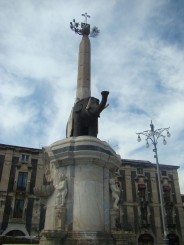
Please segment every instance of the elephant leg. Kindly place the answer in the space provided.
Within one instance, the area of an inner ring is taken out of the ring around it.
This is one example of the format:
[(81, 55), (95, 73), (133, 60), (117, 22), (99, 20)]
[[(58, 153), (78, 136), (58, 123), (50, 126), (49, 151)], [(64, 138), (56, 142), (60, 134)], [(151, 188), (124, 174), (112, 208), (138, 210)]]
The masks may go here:
[(88, 135), (90, 136), (97, 137), (98, 131), (98, 119), (92, 122), (90, 122), (88, 129)]
[(74, 120), (73, 129), (73, 136), (76, 137), (82, 135), (82, 126), (80, 121), (79, 118), (75, 118)]
[(74, 120), (73, 136), (75, 137), (84, 135), (88, 135), (88, 126), (85, 125), (81, 120), (81, 118), (76, 118), (78, 119)]
[(79, 136), (84, 135), (83, 132), (82, 128), (80, 127), (74, 127), (74, 131), (73, 136), (75, 137)]

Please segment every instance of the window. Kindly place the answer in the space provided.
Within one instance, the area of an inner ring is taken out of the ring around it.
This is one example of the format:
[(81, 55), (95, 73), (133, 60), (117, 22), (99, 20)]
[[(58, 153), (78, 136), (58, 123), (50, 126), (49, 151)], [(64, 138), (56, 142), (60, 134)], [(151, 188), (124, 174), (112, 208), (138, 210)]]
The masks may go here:
[(147, 225), (148, 224), (147, 217), (147, 205), (144, 205), (140, 207), (140, 211), (141, 215), (140, 216), (141, 220), (141, 224), (143, 225)]
[(164, 191), (163, 194), (164, 199), (165, 203), (171, 203), (171, 195), (170, 191), (171, 190), (167, 191), (162, 190)]
[(137, 168), (137, 174), (139, 175), (143, 175), (143, 168)]
[(164, 172), (162, 169), (161, 174), (163, 176), (167, 176), (167, 171), (164, 170)]
[(22, 154), (21, 157), (21, 161), (24, 162), (28, 162), (29, 160), (29, 155), (25, 154)]
[(26, 190), (27, 182), (28, 173), (26, 172), (19, 172), (17, 184), (17, 190), (25, 191)]
[(15, 202), (14, 208), (14, 212), (13, 217), (16, 218), (22, 218), (24, 206), (24, 200), (22, 199), (16, 199)]

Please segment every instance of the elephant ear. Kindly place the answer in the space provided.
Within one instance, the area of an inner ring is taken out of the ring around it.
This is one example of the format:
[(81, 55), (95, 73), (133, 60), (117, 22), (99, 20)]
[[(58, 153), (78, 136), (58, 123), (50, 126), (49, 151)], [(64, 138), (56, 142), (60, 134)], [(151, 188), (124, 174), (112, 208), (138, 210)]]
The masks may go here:
[(78, 103), (74, 106), (74, 110), (72, 111), (76, 112), (80, 112), (82, 110), (83, 106), (83, 104), (82, 103)]

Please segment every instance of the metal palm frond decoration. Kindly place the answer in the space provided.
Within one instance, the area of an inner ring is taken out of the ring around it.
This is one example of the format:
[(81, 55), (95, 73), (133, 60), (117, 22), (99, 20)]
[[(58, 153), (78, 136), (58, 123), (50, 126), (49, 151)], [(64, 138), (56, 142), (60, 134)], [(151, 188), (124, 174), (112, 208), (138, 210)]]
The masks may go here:
[(90, 33), (90, 37), (97, 37), (99, 35), (100, 31), (98, 28), (99, 27), (94, 26), (91, 31)]

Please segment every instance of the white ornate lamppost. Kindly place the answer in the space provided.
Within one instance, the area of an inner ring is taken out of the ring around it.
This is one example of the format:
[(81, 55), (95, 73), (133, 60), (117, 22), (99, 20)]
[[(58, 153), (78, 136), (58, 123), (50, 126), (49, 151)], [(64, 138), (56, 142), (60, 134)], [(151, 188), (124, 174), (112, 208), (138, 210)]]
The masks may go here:
[(159, 163), (158, 158), (157, 147), (157, 143), (159, 138), (162, 138), (163, 140), (163, 144), (165, 145), (167, 144), (166, 137), (170, 137), (171, 135), (169, 131), (169, 127), (167, 128), (154, 129), (154, 124), (153, 126), (152, 120), (150, 126), (151, 130), (147, 130), (139, 133), (137, 133), (138, 137), (137, 139), (139, 143), (141, 140), (141, 136), (139, 135), (144, 135), (146, 138), (146, 146), (148, 149), (150, 140), (153, 145), (153, 152), (155, 153), (154, 157), (156, 160), (157, 169), (158, 181), (159, 192), (161, 208), (162, 221), (163, 225), (164, 237), (163, 242), (164, 240), (164, 244), (168, 244), (167, 232), (165, 218), (165, 210), (163, 202), (163, 192), (161, 186), (161, 181)]

